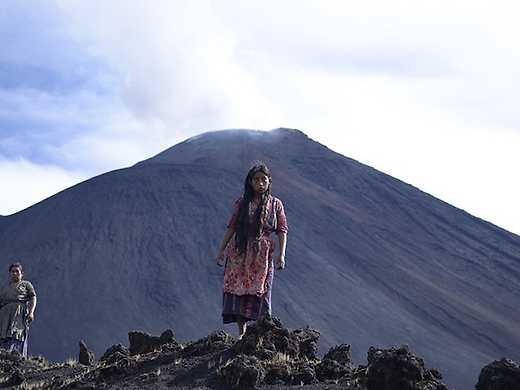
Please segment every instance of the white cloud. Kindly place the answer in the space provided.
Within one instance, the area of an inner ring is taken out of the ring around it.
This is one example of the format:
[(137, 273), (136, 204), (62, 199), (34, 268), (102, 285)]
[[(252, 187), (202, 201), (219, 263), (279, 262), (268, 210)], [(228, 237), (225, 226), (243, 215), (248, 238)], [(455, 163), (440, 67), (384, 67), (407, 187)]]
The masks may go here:
[(0, 215), (9, 215), (24, 209), (65, 189), (86, 179), (86, 177), (80, 173), (67, 171), (59, 167), (37, 165), (22, 159), (12, 160), (0, 158), (0, 181), (2, 184), (2, 191), (0, 191)]
[[(484, 121), (494, 128), (499, 120), (503, 127), (520, 125), (515, 106), (520, 89), (520, 54), (514, 39), (520, 32), (513, 17), (515, 6), (508, 2), (489, 3), (476, 1), (419, 3), (412, 1), (354, 3), (332, 0), (326, 8), (318, 1), (255, 2), (204, 1), (180, 2), (150, 2), (135, 1), (130, 4), (117, 1), (105, 3), (62, 1), (61, 5), (74, 37), (90, 48), (91, 54), (107, 62), (120, 77), (119, 94), (123, 104), (142, 121), (157, 120), (165, 123), (164, 138), (172, 138), (171, 134), (187, 136), (204, 129), (238, 127), (269, 128), (294, 120), (291, 111), (315, 92), (312, 87), (316, 72), (326, 72), (329, 78), (353, 77), (362, 82), (368, 77), (394, 78), (402, 89), (410, 89), (410, 97), (430, 106), (433, 112), (444, 107), (479, 123)], [(392, 90), (388, 90), (386, 104), (392, 105)], [(321, 105), (328, 105), (331, 99), (322, 94)], [(301, 83), (295, 87), (292, 81), (295, 75)], [(359, 88), (359, 94), (365, 93), (365, 88)]]
[(237, 38), (233, 30), (216, 16), (210, 3), (205, 1), (155, 3), (153, 7), (147, 2), (123, 2), (114, 1), (105, 3), (65, 2), (61, 3), (73, 34), (77, 39), (92, 43), (92, 53), (109, 62), (111, 66), (120, 76), (120, 97), (127, 108), (138, 118), (144, 121), (157, 120), (164, 122), (171, 133), (187, 136), (204, 129), (238, 127), (245, 123), (258, 123), (261, 128), (266, 112), (276, 116), (277, 109), (270, 102), (269, 96), (259, 94), (256, 77), (236, 62), (233, 56)]

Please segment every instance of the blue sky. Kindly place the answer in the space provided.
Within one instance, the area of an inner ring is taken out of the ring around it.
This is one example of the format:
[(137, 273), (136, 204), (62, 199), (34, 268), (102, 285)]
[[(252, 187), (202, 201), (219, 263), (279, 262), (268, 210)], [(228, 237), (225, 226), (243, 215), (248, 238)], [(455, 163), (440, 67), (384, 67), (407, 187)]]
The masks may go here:
[(184, 139), (204, 131), (229, 128), (270, 129), (283, 126), (300, 129), (314, 139), (343, 154), (386, 172), (473, 214), (520, 234), (520, 210), (515, 204), (520, 197), (516, 169), (520, 164), (520, 116), (516, 105), (520, 98), (520, 49), (516, 38), (520, 33), (515, 19), (518, 9), (514, 2), (448, 1), (429, 2), (409, 1), (328, 2), (287, 0), (283, 2), (189, 1), (27, 1), (2, 0), (0, 8), (0, 179), (3, 183), (0, 201), (0, 215), (12, 214), (69, 186), (103, 172), (134, 164)]

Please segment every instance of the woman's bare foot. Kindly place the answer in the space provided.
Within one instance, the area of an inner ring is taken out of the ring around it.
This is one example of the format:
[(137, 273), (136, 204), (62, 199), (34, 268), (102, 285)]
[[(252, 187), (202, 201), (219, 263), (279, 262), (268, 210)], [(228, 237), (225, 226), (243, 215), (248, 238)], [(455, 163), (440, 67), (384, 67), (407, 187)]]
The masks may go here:
[(242, 320), (238, 320), (237, 323), (238, 327), (238, 331), (239, 335), (238, 336), (238, 340), (241, 340), (245, 334), (246, 333), (247, 325), (246, 321)]

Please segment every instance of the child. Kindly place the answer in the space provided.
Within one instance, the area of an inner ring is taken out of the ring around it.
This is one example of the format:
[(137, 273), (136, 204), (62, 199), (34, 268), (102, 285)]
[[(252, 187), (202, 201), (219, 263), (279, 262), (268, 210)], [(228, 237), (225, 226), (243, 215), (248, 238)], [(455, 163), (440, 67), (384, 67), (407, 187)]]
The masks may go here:
[(285, 253), (288, 228), (282, 202), (271, 195), (271, 185), (272, 181), (270, 172), (266, 165), (258, 164), (251, 168), (245, 180), (243, 196), (235, 202), (233, 214), (229, 222), (217, 256), (217, 262), (222, 266), (225, 262), (224, 278), (223, 309), (222, 314), (224, 323), (237, 322), (240, 340), (245, 333), (247, 321), (256, 320), (271, 313), (271, 293), (273, 278), (273, 262), (272, 257), (275, 247), (275, 243), (271, 236), (271, 232), (277, 232), (280, 250), (276, 262), (277, 269), (283, 269), (285, 265)]

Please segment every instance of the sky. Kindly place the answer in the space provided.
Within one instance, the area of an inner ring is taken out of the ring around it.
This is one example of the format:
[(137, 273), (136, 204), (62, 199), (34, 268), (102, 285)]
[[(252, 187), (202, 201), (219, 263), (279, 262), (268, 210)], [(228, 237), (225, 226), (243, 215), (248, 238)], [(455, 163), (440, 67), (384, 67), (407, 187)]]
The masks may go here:
[(0, 215), (10, 215), (90, 177), (139, 162), (191, 136), (210, 130), (237, 128), (268, 130), (280, 127), (297, 128), (327, 147), (393, 176), (470, 213), (520, 235), (520, 182), (517, 171), (520, 164), (520, 56), (518, 8), (514, 1), (386, 1), (308, 0), (258, 1), (92, 0), (1, 0), (0, 9)]

